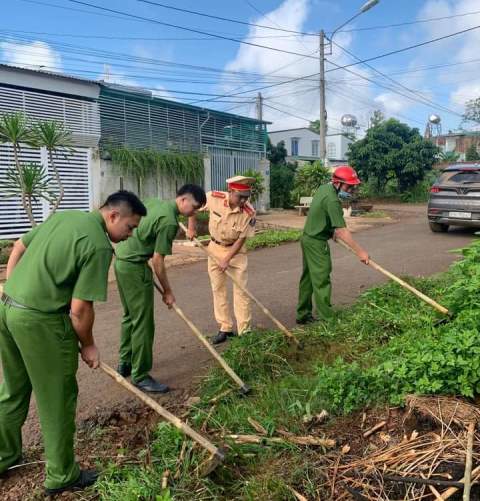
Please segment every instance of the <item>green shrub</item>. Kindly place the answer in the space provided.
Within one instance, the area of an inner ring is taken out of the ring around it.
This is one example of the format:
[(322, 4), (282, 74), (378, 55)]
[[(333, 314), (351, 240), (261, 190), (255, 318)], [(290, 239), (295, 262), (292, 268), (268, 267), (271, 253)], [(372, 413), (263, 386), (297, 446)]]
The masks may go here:
[(286, 242), (297, 241), (300, 239), (302, 232), (301, 230), (296, 230), (293, 229), (289, 230), (268, 230), (257, 235), (247, 240), (247, 248), (250, 250), (263, 247), (274, 247)]
[(286, 209), (290, 208), (294, 205), (291, 200), (291, 192), (294, 186), (294, 178), (296, 166), (297, 165), (289, 163), (290, 164), (270, 165), (270, 199), (271, 207), (276, 208), (282, 208)]
[(297, 168), (294, 179), (294, 188), (291, 193), (291, 201), (295, 204), (299, 203), (300, 198), (313, 196), (319, 187), (323, 184), (327, 183), (331, 178), (331, 172), (325, 167), (321, 161), (317, 161), (304, 165), (301, 167)]
[(0, 264), (7, 264), (11, 249), (14, 243), (14, 241), (10, 240), (0, 240)]

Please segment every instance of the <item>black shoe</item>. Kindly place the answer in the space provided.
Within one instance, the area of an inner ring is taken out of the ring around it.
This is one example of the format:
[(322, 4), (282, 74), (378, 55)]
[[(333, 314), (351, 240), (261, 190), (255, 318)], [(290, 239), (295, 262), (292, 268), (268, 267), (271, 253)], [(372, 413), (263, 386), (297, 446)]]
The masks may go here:
[(130, 364), (124, 362), (120, 362), (118, 365), (117, 370), (118, 374), (125, 378), (129, 377), (131, 374), (132, 368)]
[(65, 486), (58, 488), (46, 488), (44, 493), (48, 496), (51, 496), (62, 493), (66, 491), (74, 491), (83, 490), (92, 485), (96, 482), (99, 476), (98, 472), (94, 470), (81, 470), (79, 478), (74, 482)]
[(154, 393), (166, 393), (170, 391), (170, 389), (167, 385), (160, 383), (150, 376), (149, 375), (142, 380), (138, 382), (133, 383), (136, 387), (145, 392)]
[(316, 321), (316, 319), (312, 316), (311, 315), (298, 320), (297, 318), (296, 323), (299, 325), (304, 325), (312, 323)]
[(235, 336), (234, 332), (230, 331), (227, 332), (223, 331), (219, 331), (212, 339), (212, 344), (215, 345), (220, 344), (226, 341), (228, 337), (232, 337)]

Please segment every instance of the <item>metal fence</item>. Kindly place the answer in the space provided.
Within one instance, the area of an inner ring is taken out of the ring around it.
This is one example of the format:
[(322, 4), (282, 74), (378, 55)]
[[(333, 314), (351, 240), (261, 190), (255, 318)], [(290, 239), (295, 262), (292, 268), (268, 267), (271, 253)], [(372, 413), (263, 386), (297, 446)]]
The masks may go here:
[(144, 92), (134, 93), (103, 87), (100, 96), (100, 107), (102, 144), (135, 148), (192, 152), (203, 152), (207, 146), (221, 147), (237, 150), (264, 152), (266, 143), (266, 125), (262, 122), (248, 118), (196, 107), (156, 98)]

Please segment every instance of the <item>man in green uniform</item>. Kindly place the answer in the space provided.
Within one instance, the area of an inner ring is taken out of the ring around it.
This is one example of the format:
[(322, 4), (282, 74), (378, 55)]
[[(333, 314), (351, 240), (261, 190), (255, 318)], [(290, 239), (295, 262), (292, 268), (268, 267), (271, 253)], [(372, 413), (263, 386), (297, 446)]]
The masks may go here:
[(152, 265), (163, 290), (163, 302), (170, 308), (175, 301), (165, 268), (165, 256), (172, 254), (172, 244), (178, 230), (178, 216), (181, 214), (188, 217), (192, 215), (207, 202), (204, 190), (197, 185), (187, 184), (178, 191), (176, 199), (172, 201), (163, 201), (156, 199), (150, 199), (145, 202), (148, 213), (143, 219), (131, 238), (116, 247), (115, 271), (118, 288), (124, 311), (121, 329), (121, 339), (118, 372), (125, 377), (131, 375), (133, 384), (145, 392), (162, 393), (169, 391), (168, 386), (157, 381), (150, 375), (153, 363), (154, 317), (154, 297), (153, 276), (148, 261), (152, 258)]
[(314, 321), (312, 313), (312, 295), (319, 317), (323, 320), (330, 319), (333, 313), (331, 306), (331, 288), (330, 275), (332, 267), (328, 240), (331, 238), (343, 240), (355, 251), (361, 261), (368, 265), (369, 256), (367, 252), (357, 243), (353, 239), (350, 231), (346, 228), (340, 199), (349, 199), (355, 187), (361, 183), (356, 173), (349, 165), (337, 167), (332, 178), (332, 183), (327, 184), (320, 187), (313, 198), (308, 214), (301, 240), (301, 244), (303, 260), (303, 271), (299, 286), (299, 298), (296, 315), (298, 324), (304, 324)]
[(77, 395), (78, 391), (76, 379), (79, 349), (83, 360), (93, 369), (99, 366), (99, 354), (92, 335), (94, 318), (93, 301), (106, 301), (109, 269), (113, 250), (109, 241), (118, 242), (129, 237), (147, 210), (133, 193), (122, 191), (110, 196), (100, 210), (90, 213), (72, 210), (58, 212), (16, 242), (7, 266), (7, 278), (0, 304), (0, 352), (4, 379), (0, 389), (0, 474), (22, 459), (21, 429), (27, 416), (32, 388), (35, 395), (44, 442), (46, 461), (46, 493), (50, 495), (69, 490), (84, 488), (94, 483), (97, 477), (94, 471), (81, 469), (75, 460), (73, 447)]

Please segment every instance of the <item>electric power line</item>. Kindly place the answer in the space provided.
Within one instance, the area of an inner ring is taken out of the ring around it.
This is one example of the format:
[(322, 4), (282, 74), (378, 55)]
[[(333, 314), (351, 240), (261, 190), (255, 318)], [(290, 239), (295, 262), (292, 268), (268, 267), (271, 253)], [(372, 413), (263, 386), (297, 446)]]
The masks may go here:
[(270, 26), (262, 25), (234, 19), (208, 14), (203, 12), (197, 11), (176, 7), (158, 2), (150, 0), (136, 0), (139, 2), (160, 7), (167, 9), (181, 12), (195, 15), (212, 19), (224, 21), (248, 26), (255, 27), (265, 28), (267, 29), (285, 32), (292, 33), (300, 35), (318, 36), (315, 34), (295, 31), (293, 30), (283, 29), (279, 27), (277, 28)]
[(69, 2), (94, 8), (103, 11), (127, 16), (131, 18), (147, 22), (181, 30), (217, 38), (242, 44), (265, 49), (277, 52), (304, 57), (314, 57), (292, 51), (288, 51), (274, 47), (257, 44), (239, 39), (215, 34), (201, 30), (165, 22), (155, 19), (117, 10), (104, 7), (79, 0), (67, 0)]

